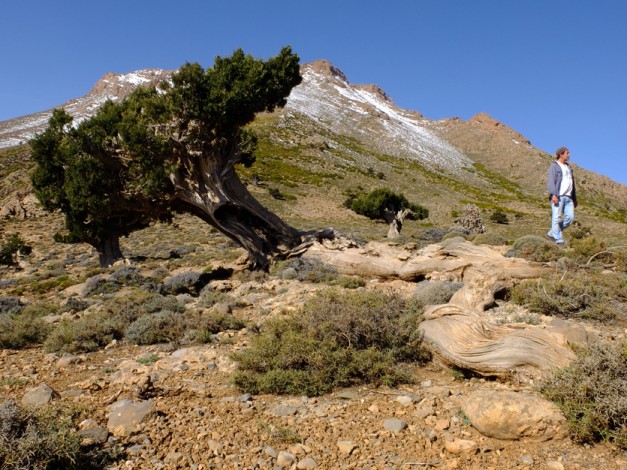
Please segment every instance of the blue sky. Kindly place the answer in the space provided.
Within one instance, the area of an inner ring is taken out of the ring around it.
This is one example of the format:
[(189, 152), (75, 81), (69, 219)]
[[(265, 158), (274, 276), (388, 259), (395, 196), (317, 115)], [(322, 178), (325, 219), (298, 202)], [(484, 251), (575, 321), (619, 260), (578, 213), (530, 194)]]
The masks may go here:
[(295, 0), (233, 0), (229, 1), (193, 0), (108, 0), (102, 3), (79, 0), (24, 0), (5, 2), (0, 9), (0, 121), (48, 109), (83, 95), (107, 72), (125, 73), (144, 68), (175, 69), (187, 61), (211, 66), (216, 55), (230, 55), (236, 48), (265, 59), (277, 53), (283, 45), (291, 45), (303, 62), (326, 58), (344, 72), (351, 83), (375, 83), (385, 90), (399, 106), (417, 111), (432, 119), (457, 116), (465, 120), (483, 111), (525, 135), (535, 146), (551, 154), (561, 145), (571, 148), (571, 161), (627, 185), (627, 26), (627, 0), (389, 0), (385, 2), (370, 0), (320, 0), (308, 2)]

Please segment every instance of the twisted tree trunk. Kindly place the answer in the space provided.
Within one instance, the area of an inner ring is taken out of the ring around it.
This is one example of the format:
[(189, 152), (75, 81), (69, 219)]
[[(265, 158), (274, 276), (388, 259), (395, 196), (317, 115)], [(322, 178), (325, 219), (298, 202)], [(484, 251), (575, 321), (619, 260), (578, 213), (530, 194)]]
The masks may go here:
[(300, 231), (289, 225), (255, 199), (240, 180), (234, 168), (240, 157), (237, 146), (232, 144), (227, 153), (206, 155), (200, 158), (186, 157), (184, 171), (179, 170), (171, 174), (170, 178), (175, 188), (173, 207), (197, 216), (243, 247), (249, 254), (253, 267), (266, 270), (274, 259), (280, 259), (299, 249), (308, 237)]

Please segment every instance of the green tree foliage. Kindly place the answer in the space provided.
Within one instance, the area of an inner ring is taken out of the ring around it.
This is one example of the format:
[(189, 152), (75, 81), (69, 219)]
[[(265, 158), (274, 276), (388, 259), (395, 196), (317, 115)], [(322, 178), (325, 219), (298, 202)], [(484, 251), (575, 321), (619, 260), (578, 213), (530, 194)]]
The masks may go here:
[(350, 208), (355, 212), (374, 220), (383, 220), (390, 224), (390, 230), (388, 233), (388, 237), (392, 238), (400, 232), (404, 218), (412, 220), (420, 220), (428, 217), (428, 209), (422, 206), (409, 202), (404, 195), (396, 193), (386, 188), (380, 188), (354, 198), (350, 201)]
[(157, 87), (138, 88), (125, 100), (118, 103), (108, 102), (89, 120), (73, 126), (72, 118), (62, 110), (55, 110), (46, 130), (31, 141), (36, 167), (31, 177), (35, 193), (47, 210), (59, 210), (65, 214), (67, 232), (64, 241), (90, 243), (101, 253), (101, 264), (108, 265), (121, 256), (118, 239), (157, 220), (170, 221), (173, 211), (185, 211), (197, 215), (246, 248), (256, 264), (265, 266), (279, 246), (290, 248), (300, 242), (300, 233), (280, 220), (257, 202), (242, 185), (233, 168), (235, 164), (253, 164), (257, 137), (244, 126), (253, 120), (256, 113), (284, 105), (291, 89), (301, 81), (297, 56), (286, 46), (275, 56), (264, 62), (238, 50), (229, 57), (216, 57), (213, 68), (203, 69), (199, 64), (186, 63), (173, 75), (171, 83), (164, 82)]
[(25, 255), (29, 254), (31, 251), (31, 247), (25, 243), (25, 241), (17, 234), (12, 234), (4, 244), (0, 245), (0, 265), (12, 266), (16, 264), (16, 256), (18, 252)]

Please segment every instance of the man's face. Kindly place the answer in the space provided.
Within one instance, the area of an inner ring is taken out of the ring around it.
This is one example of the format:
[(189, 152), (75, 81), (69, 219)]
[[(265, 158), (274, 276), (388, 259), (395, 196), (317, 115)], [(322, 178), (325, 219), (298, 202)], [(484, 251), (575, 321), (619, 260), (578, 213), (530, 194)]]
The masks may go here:
[(570, 152), (567, 150), (559, 156), (559, 160), (564, 163), (568, 161), (570, 157)]

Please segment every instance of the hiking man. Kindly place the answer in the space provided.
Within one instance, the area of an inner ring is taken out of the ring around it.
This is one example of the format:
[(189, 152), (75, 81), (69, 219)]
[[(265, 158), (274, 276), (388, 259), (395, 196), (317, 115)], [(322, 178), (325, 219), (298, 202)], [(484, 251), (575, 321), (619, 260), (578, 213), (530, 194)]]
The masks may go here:
[(574, 219), (574, 208), (577, 206), (575, 184), (572, 168), (568, 163), (570, 156), (569, 150), (565, 147), (559, 147), (556, 152), (556, 159), (549, 167), (547, 178), (547, 188), (551, 205), (552, 215), (551, 229), (548, 231), (547, 236), (555, 241), (558, 245), (563, 246), (564, 242), (562, 233), (563, 229), (573, 223)]

